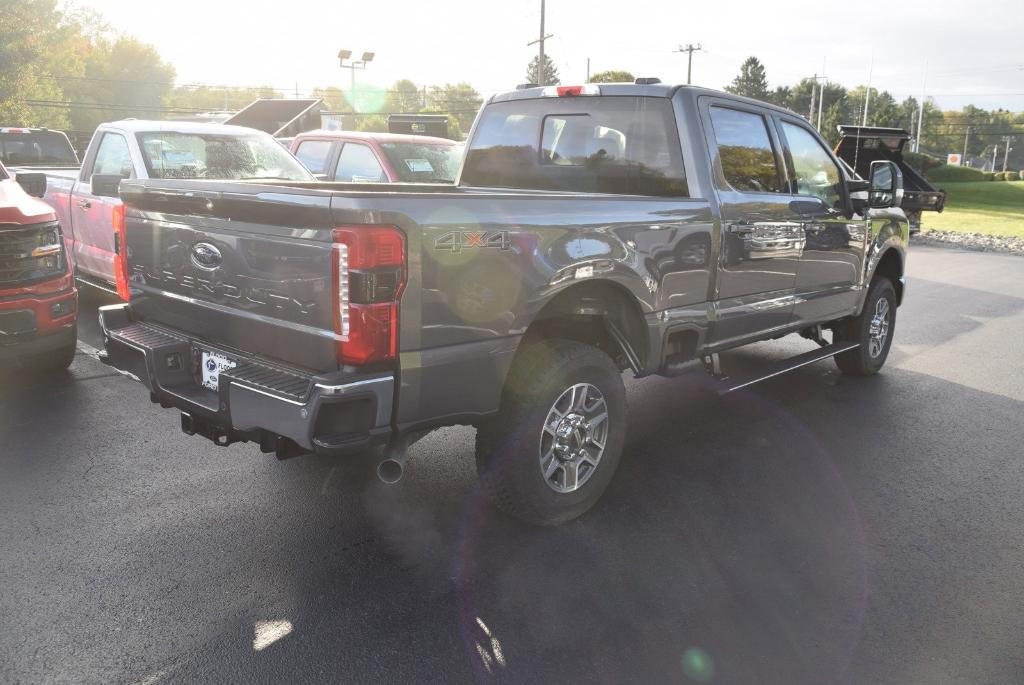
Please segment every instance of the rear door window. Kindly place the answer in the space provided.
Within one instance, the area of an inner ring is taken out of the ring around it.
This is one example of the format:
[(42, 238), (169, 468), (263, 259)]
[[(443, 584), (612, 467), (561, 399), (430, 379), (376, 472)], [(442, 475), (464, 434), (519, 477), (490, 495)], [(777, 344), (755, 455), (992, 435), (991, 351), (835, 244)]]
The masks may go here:
[(761, 114), (712, 105), (710, 111), (714, 136), (724, 178), (733, 189), (742, 192), (783, 193), (783, 188), (777, 154), (773, 147), (765, 119)]
[(300, 143), (296, 150), (295, 155), (309, 171), (315, 174), (322, 174), (326, 172), (327, 163), (333, 146), (333, 142), (322, 140), (305, 140)]
[(367, 182), (372, 183), (383, 182), (387, 180), (382, 167), (371, 149), (365, 145), (353, 143), (346, 143), (342, 149), (334, 179), (341, 182)]
[(99, 144), (93, 168), (92, 174), (121, 176), (123, 178), (130, 178), (133, 174), (133, 167), (128, 146), (126, 140), (122, 135), (114, 133), (105, 133)]
[(682, 197), (688, 195), (681, 151), (671, 104), (667, 98), (616, 96), (521, 100), (490, 104), (483, 112), (465, 162), (461, 183), (469, 186)]

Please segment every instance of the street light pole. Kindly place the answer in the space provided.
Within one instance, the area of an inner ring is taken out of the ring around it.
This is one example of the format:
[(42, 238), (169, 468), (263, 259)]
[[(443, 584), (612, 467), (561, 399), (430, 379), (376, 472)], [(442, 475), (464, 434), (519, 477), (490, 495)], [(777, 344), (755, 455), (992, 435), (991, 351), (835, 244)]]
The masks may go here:
[[(354, 114), (356, 111), (355, 94), (356, 84), (356, 69), (360, 69), (365, 70), (369, 62), (373, 60), (375, 56), (375, 52), (363, 52), (361, 60), (351, 60), (352, 50), (341, 49), (338, 54), (339, 64), (341, 68), (350, 70), (350, 103)], [(344, 63), (349, 60), (349, 64)]]
[(1005, 142), (1004, 153), (1004, 161), (1002, 170), (1005, 174), (1006, 170), (1007, 172), (1008, 156), (1011, 149), (1010, 144), (1016, 139), (1012, 136), (1005, 136), (1001, 139)]

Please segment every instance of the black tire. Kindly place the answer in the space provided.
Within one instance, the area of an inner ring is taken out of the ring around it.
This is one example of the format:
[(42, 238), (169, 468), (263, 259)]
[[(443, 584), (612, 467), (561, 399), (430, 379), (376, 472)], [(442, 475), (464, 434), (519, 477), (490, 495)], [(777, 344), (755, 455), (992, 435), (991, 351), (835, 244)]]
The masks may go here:
[[(568, 522), (588, 511), (599, 499), (609, 484), (620, 461), (626, 430), (626, 400), (621, 372), (609, 356), (595, 347), (574, 341), (553, 339), (533, 344), (520, 353), (508, 377), (500, 411), (497, 417), (478, 428), (476, 447), (477, 464), (483, 491), (504, 512), (528, 523), (550, 526)], [(554, 431), (545, 431), (546, 420), (557, 402), (572, 402), (578, 395), (567, 395), (575, 386), (583, 400), (579, 411), (568, 410), (569, 404), (559, 405), (566, 408), (566, 428), (574, 420), (586, 418), (588, 401), (594, 407), (593, 424), (587, 419), (579, 431), (573, 431), (560, 445), (571, 445), (569, 454), (581, 454), (585, 448), (592, 459), (599, 443), (590, 442), (595, 430), (605, 445), (593, 466), (588, 459), (561, 460), (549, 479), (542, 469), (542, 451), (546, 442), (550, 444), (548, 464), (556, 464)], [(556, 488), (569, 486), (567, 466), (578, 473), (578, 489), (562, 492)], [(600, 420), (601, 400), (606, 408), (607, 419)]]
[(77, 325), (70, 342), (55, 350), (35, 355), (26, 360), (25, 366), (34, 373), (43, 374), (55, 374), (67, 370), (73, 362), (77, 347)]
[[(897, 304), (894, 286), (888, 278), (880, 277), (875, 279), (870, 288), (860, 315), (843, 322), (835, 328), (836, 341), (860, 342), (860, 347), (834, 356), (836, 363), (842, 372), (848, 375), (869, 376), (877, 373), (885, 363), (890, 349), (895, 331)], [(884, 341), (879, 345), (873, 344), (878, 341), (872, 337), (872, 326), (880, 306), (885, 309), (886, 331)], [(884, 301), (885, 305), (879, 305), (879, 301)]]

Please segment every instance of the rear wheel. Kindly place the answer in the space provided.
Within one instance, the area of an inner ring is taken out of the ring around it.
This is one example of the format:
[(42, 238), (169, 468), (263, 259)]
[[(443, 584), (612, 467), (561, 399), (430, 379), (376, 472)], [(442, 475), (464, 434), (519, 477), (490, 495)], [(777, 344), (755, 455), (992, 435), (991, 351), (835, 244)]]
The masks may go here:
[(567, 340), (545, 340), (522, 351), (510, 373), (498, 417), (477, 429), (477, 463), (484, 491), (501, 510), (524, 521), (540, 525), (554, 525), (575, 519), (591, 508), (607, 488), (620, 460), (625, 436), (626, 404), (622, 374), (608, 355), (592, 346)]
[(865, 376), (877, 373), (885, 363), (890, 349), (895, 328), (896, 312), (896, 294), (892, 283), (888, 278), (879, 277), (871, 285), (861, 314), (844, 322), (835, 329), (837, 341), (856, 342), (860, 343), (859, 347), (835, 356), (836, 365), (844, 374)]

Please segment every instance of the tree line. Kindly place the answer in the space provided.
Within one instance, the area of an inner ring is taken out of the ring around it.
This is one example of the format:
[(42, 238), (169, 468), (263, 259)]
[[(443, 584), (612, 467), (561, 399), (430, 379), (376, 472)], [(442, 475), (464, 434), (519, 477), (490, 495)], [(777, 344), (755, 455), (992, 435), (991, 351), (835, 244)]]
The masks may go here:
[[(1011, 151), (1009, 167), (1018, 168), (1024, 165), (1024, 113), (1013, 113), (1005, 109), (986, 110), (970, 104), (959, 111), (942, 111), (930, 100), (924, 100), (921, 149), (944, 159), (947, 153), (965, 153), (965, 143), (968, 157), (987, 157), (998, 146), (998, 162), (1001, 167), (1004, 136), (1019, 133), (1018, 150)], [(826, 81), (821, 106), (820, 132), (831, 144), (837, 142), (839, 124), (862, 124), (865, 104), (868, 110), (867, 125), (872, 126), (901, 128), (916, 133), (920, 102), (912, 96), (898, 102), (888, 91), (872, 88), (868, 99), (868, 86), (861, 85), (849, 90), (837, 83)], [(739, 75), (724, 89), (729, 92), (770, 102), (790, 109), (811, 119), (817, 118), (818, 103), (811, 113), (812, 91), (818, 91), (814, 98), (821, 97), (821, 84), (810, 78), (803, 79), (795, 85), (770, 87), (764, 66), (758, 58), (750, 57), (742, 64)]]
[[(19, 0), (7, 2), (0, 16), (0, 125), (42, 126), (89, 133), (101, 122), (131, 117), (158, 119), (205, 112), (238, 110), (259, 97), (285, 97), (285, 92), (270, 85), (239, 87), (176, 83), (176, 71), (153, 46), (113, 30), (96, 11), (65, 8), (56, 0)], [(451, 136), (457, 138), (467, 132), (483, 99), (468, 82), (425, 85), (402, 79), (384, 89), (360, 83), (353, 93), (334, 86), (313, 88), (308, 95), (325, 99), (328, 109), (349, 114), (343, 127), (361, 130), (386, 130), (386, 113), (449, 113)], [(963, 152), (965, 141), (969, 158), (991, 154), (994, 146), (1002, 146), (1002, 136), (1020, 132), (1009, 166), (1024, 167), (1024, 113), (984, 109), (970, 105), (959, 111), (941, 111), (928, 99), (924, 104), (923, 149), (941, 156), (951, 152)], [(811, 78), (792, 85), (770, 87), (764, 66), (757, 57), (749, 57), (726, 91), (779, 104), (812, 119), (811, 103), (820, 85)], [(839, 124), (860, 124), (868, 88), (862, 85), (852, 89), (826, 81), (819, 130), (834, 144)], [(868, 125), (915, 129), (920, 102), (912, 96), (898, 102), (890, 93), (871, 88)], [(536, 55), (526, 67), (526, 82), (559, 84), (559, 73), (549, 54), (542, 65)], [(592, 74), (590, 82), (630, 82), (634, 76), (623, 69)]]
[[(129, 117), (159, 119), (200, 113), (238, 110), (258, 98), (286, 97), (282, 90), (269, 85), (238, 87), (195, 84), (176, 84), (176, 71), (152, 45), (113, 30), (96, 11), (64, 8), (55, 0), (19, 0), (7, 3), (0, 15), (0, 126), (43, 126), (56, 129), (90, 132), (100, 123)], [(403, 78), (386, 90), (361, 83), (352, 93), (333, 86), (312, 88), (308, 95), (324, 99), (328, 110), (348, 114), (344, 128), (363, 130), (386, 130), (386, 113), (449, 113), (451, 137), (460, 137), (469, 128), (483, 98), (467, 82), (420, 86)]]

